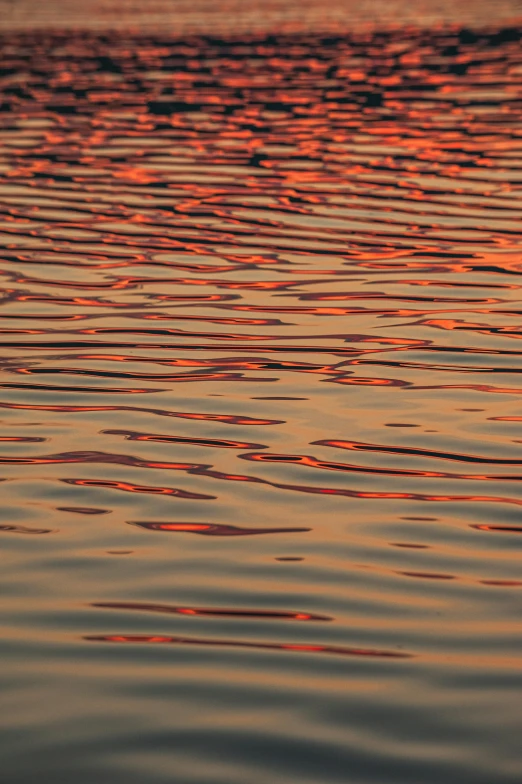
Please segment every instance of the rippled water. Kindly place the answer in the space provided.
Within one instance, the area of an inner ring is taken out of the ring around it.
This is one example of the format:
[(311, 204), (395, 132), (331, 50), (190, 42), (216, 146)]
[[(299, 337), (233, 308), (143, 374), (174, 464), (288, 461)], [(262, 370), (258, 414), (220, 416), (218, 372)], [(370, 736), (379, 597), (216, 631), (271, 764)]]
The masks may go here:
[(310, 33), (232, 38), (115, 33), (5, 33), (1, 41), (2, 375), (0, 386), (2, 489), (2, 765), (5, 784), (306, 784), (519, 784), (522, 778), (521, 728), (521, 373), (522, 56), (518, 30), (443, 27), (325, 36)]

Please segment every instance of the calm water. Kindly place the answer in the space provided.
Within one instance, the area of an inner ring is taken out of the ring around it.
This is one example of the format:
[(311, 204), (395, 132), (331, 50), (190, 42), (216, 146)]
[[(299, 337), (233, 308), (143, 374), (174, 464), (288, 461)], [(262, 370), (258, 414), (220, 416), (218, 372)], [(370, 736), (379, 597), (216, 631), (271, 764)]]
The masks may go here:
[(327, 36), (309, 33), (232, 38), (91, 32), (5, 32), (2, 39), (1, 206), (2, 277), (0, 386), (2, 505), (2, 782), (17, 784), (517, 784), (522, 780), (521, 494), (522, 54), (516, 29), (445, 27)]

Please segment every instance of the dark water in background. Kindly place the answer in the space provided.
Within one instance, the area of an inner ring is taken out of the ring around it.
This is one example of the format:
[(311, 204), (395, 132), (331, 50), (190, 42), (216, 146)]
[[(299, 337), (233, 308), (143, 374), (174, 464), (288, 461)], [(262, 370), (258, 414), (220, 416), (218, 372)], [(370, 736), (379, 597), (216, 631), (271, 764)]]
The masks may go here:
[(521, 635), (522, 453), (521, 362), (522, 54), (517, 30), (440, 28), (324, 37), (309, 34), (232, 39), (91, 33), (4, 33), (2, 45), (2, 303), (1, 307), (2, 641), (2, 780), (9, 784), (307, 784), (518, 784), (522, 780)]

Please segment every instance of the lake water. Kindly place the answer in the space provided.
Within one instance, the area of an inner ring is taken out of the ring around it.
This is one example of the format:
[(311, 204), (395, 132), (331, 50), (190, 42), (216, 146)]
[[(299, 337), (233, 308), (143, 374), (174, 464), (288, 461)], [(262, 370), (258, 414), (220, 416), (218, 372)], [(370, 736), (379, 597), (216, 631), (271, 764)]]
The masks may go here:
[(522, 780), (521, 492), (522, 58), (519, 29), (512, 26), (400, 25), (325, 32), (318, 29), (241, 33), (106, 30), (93, 23), (59, 33), (30, 19), (2, 33), (0, 190), (2, 261), (0, 419), (2, 590), (2, 780), (9, 784), (516, 784)]

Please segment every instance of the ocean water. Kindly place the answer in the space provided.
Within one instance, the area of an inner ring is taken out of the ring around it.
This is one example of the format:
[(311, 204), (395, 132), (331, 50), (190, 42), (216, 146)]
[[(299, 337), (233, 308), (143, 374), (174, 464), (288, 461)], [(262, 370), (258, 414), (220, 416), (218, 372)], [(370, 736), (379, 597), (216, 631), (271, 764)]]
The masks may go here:
[(514, 784), (522, 782), (521, 492), (522, 58), (519, 28), (498, 23), (348, 26), (343, 30), (298, 29), (295, 6), (288, 25), (239, 33), (212, 30), (104, 27), (99, 15), (60, 32), (58, 17), (22, 17), (13, 3), (0, 40), (1, 359), (0, 389), (1, 701), (0, 779), (7, 784)]

